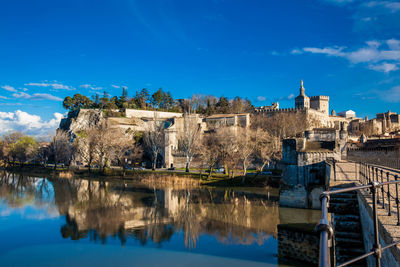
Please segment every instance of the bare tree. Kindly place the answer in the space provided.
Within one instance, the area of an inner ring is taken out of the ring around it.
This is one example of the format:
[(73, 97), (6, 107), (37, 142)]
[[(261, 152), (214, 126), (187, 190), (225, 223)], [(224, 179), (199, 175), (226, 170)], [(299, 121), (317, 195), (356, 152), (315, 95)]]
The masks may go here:
[(69, 164), (73, 154), (73, 144), (70, 142), (68, 133), (64, 131), (60, 130), (56, 131), (56, 135), (52, 137), (52, 140), (50, 146), (50, 153), (54, 158), (54, 169), (56, 169), (58, 163)]
[(128, 159), (134, 159), (140, 157), (142, 153), (142, 148), (137, 142), (135, 138), (136, 137), (136, 133), (132, 131), (124, 131), (119, 128), (118, 129), (114, 129), (113, 134), (114, 139), (113, 146), (113, 150), (114, 156), (118, 161), (121, 165), (123, 169), (123, 176), (125, 176), (126, 169), (128, 161)]
[(164, 122), (156, 119), (158, 118), (155, 116), (153, 121), (147, 124), (147, 128), (144, 133), (143, 138), (144, 144), (146, 148), (150, 151), (150, 155), (152, 160), (152, 170), (155, 170), (157, 166), (157, 161), (159, 153), (162, 151), (162, 147), (164, 142)]
[(242, 166), (243, 174), (242, 182), (245, 182), (244, 181), (250, 161), (251, 156), (254, 155), (255, 150), (257, 147), (257, 131), (255, 131), (249, 128), (250, 129), (242, 128), (238, 128), (237, 131), (236, 137), (237, 147), (237, 151), (238, 157)]
[(93, 163), (97, 161), (99, 153), (98, 152), (98, 146), (97, 144), (99, 140), (99, 130), (94, 126), (89, 128), (84, 131), (79, 131), (81, 132), (77, 133), (77, 137), (75, 141), (76, 143), (77, 151), (80, 157), (87, 163), (89, 172), (90, 174)]
[(104, 121), (98, 125), (97, 130), (97, 135), (98, 133), (97, 140), (98, 138), (97, 145), (97, 152), (98, 150), (97, 162), (103, 172), (104, 172), (106, 167), (110, 164), (115, 151), (116, 146), (118, 142), (118, 138), (114, 135), (117, 134), (118, 136), (118, 129), (113, 128), (109, 125), (107, 121)]
[(210, 179), (212, 175), (213, 169), (219, 158), (217, 153), (216, 152), (218, 144), (215, 132), (208, 132), (210, 133), (206, 133), (202, 139), (202, 144), (199, 149), (199, 153), (203, 161), (204, 160), (207, 164), (207, 165), (209, 172), (208, 179)]
[(182, 151), (186, 158), (186, 172), (189, 172), (189, 167), (192, 160), (194, 156), (200, 145), (201, 127), (197, 121), (197, 116), (195, 115), (185, 114), (184, 119), (184, 124), (183, 131), (181, 131), (178, 137), (178, 148)]
[(281, 158), (282, 154), (281, 150), (282, 144), (281, 139), (278, 137), (270, 135), (268, 131), (261, 129), (256, 129), (257, 144), (255, 152), (255, 156), (258, 167), (258, 172), (262, 172), (267, 163), (271, 162), (272, 160), (276, 160)]
[[(237, 148), (238, 150), (237, 143), (236, 133), (237, 127), (222, 127), (217, 129), (216, 130), (216, 136), (215, 136), (217, 144), (216, 149), (217, 147), (217, 152), (219, 156), (219, 159), (224, 166), (226, 175), (234, 176), (234, 168), (237, 164), (238, 159), (237, 158)], [(230, 169), (231, 173), (228, 173)]]

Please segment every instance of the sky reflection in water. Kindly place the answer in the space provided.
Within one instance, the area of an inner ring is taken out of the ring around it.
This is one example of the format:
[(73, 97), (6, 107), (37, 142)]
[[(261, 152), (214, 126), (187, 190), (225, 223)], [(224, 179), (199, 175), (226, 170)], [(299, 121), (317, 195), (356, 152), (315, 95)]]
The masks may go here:
[[(79, 179), (47, 179), (23, 176), (3, 172), (0, 176), (0, 260), (2, 266), (53, 265), (75, 265), (84, 266), (97, 264), (101, 266), (133, 264), (138, 265), (209, 266), (224, 265), (239, 266), (278, 265), (277, 252), (277, 226), (285, 217), (292, 218), (294, 213), (289, 209), (279, 209), (275, 198), (266, 192), (256, 193), (247, 190), (235, 191), (228, 189), (158, 189), (136, 184), (128, 184), (127, 189), (115, 182), (108, 182)], [(311, 220), (319, 214), (304, 214), (302, 220)]]

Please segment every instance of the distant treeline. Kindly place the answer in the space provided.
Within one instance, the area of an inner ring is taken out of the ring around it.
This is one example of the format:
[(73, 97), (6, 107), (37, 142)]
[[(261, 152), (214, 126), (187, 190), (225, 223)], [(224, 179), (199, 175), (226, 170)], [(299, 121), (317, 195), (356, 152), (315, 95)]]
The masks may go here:
[(241, 98), (237, 96), (233, 99), (229, 99), (223, 96), (218, 98), (211, 95), (194, 95), (189, 99), (174, 99), (170, 92), (164, 92), (161, 88), (152, 94), (145, 88), (135, 93), (135, 96), (129, 98), (127, 88), (123, 87), (121, 96), (111, 96), (105, 91), (102, 96), (96, 94), (90, 98), (80, 94), (76, 94), (73, 96), (67, 96), (63, 102), (63, 107), (68, 110), (73, 110), (81, 108), (96, 109), (104, 109), (108, 110), (132, 108), (132, 109), (155, 110), (175, 112), (194, 112), (201, 114), (211, 115), (220, 113), (224, 114), (249, 112), (255, 109), (250, 100)]

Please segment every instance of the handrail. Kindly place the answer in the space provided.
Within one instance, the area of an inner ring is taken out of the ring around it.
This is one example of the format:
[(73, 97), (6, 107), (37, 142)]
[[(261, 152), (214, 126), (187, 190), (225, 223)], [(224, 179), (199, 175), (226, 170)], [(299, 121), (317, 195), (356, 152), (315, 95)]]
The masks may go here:
[[(380, 261), (383, 251), (389, 248), (400, 244), (400, 240), (381, 248), (379, 240), (379, 236), (377, 212), (377, 205), (380, 203), (379, 198), (379, 191), (381, 191), (382, 203), (382, 208), (385, 208), (385, 194), (388, 202), (388, 216), (391, 216), (391, 198), (394, 199), (397, 206), (397, 225), (400, 225), (400, 205), (398, 188), (398, 184), (400, 183), (398, 171), (392, 170), (389, 171), (387, 168), (363, 163), (359, 163), (360, 182), (368, 184), (329, 191), (324, 191), (320, 196), (322, 213), (320, 222), (316, 227), (316, 231), (320, 234), (319, 255), (319, 267), (329, 267), (331, 263), (330, 254), (330, 246), (334, 231), (328, 219), (328, 211), (330, 196), (332, 195), (365, 189), (369, 189), (372, 194), (374, 233), (374, 244), (371, 251), (341, 264), (337, 266), (340, 267), (345, 266), (368, 257), (369, 256), (374, 255), (376, 260), (376, 266), (380, 267)], [(390, 192), (396, 190), (396, 197)], [(395, 189), (391, 189), (389, 185), (395, 185)], [(391, 175), (396, 180), (390, 180)], [(387, 191), (385, 191), (385, 187), (387, 187)]]

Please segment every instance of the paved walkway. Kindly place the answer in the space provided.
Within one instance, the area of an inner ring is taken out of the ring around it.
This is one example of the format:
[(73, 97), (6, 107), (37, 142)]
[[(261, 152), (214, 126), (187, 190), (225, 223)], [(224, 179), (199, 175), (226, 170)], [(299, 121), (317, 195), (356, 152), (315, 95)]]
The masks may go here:
[[(396, 194), (396, 186), (390, 184), (391, 216), (388, 215), (389, 208), (388, 201), (388, 197), (386, 192), (384, 194), (384, 198), (382, 198), (382, 192), (380, 188), (378, 194), (379, 203), (377, 212), (380, 226), (380, 233), (386, 244), (389, 244), (400, 239), (400, 226), (396, 225), (398, 221), (397, 217), (398, 215), (397, 206), (395, 202)], [(338, 184), (356, 183), (360, 184), (359, 165), (352, 162), (342, 161), (336, 163), (336, 181), (331, 181), (331, 186), (340, 185)], [(365, 203), (370, 206), (370, 211), (372, 211), (372, 198), (369, 190), (360, 190), (361, 196), (365, 199)], [(384, 170), (383, 175), (383, 181), (387, 181), (387, 172), (389, 172), (389, 180), (394, 180), (395, 171)], [(391, 253), (400, 257), (400, 252), (399, 248), (393, 247)], [(379, 170), (378, 175), (378, 180), (382, 181), (381, 173)], [(385, 186), (385, 191), (388, 190), (388, 186)], [(385, 203), (385, 208), (382, 204), (383, 200)], [(398, 187), (400, 195), (400, 184)], [(376, 180), (376, 173), (374, 177)]]

